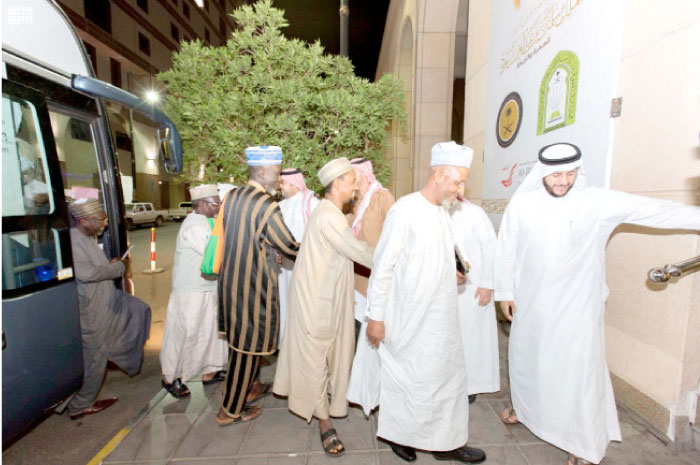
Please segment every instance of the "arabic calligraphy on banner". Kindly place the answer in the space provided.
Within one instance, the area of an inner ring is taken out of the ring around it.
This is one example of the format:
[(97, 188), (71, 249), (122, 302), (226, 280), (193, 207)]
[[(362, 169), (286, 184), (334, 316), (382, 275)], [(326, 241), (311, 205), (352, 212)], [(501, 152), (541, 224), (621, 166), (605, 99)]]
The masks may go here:
[(542, 42), (546, 41), (547, 34), (553, 29), (563, 25), (583, 2), (583, 0), (539, 0), (531, 10), (517, 25), (512, 33), (512, 40), (510, 46), (500, 54), (500, 74), (515, 64), (521, 65), (518, 63)]

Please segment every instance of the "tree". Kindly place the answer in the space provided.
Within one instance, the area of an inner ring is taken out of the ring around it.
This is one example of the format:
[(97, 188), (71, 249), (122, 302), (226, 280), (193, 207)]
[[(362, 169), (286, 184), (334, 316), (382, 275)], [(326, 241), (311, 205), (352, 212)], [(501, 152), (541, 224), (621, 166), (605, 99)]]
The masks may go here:
[(402, 103), (404, 96), (401, 83), (394, 76), (386, 75), (374, 83), (354, 75), (353, 65), (346, 57), (326, 55), (319, 42), (312, 44), (284, 37), (280, 30), (288, 25), (282, 10), (272, 7), (270, 0), (265, 0), (252, 5), (242, 6), (233, 13), (237, 26), (224, 47), (210, 47), (199, 41), (183, 42), (180, 51), (174, 54), (172, 68), (158, 76), (166, 85), (168, 92), (165, 110), (175, 123), (182, 136), (184, 148), (183, 182), (228, 182), (231, 176), (236, 184), (248, 179), (244, 148), (256, 145), (279, 145), (283, 149), (283, 167), (296, 167), (306, 174), (309, 187), (318, 191), (322, 187), (315, 174), (325, 163), (337, 157), (364, 157), (373, 161), (378, 179), (386, 181), (390, 173), (389, 163), (383, 156), (388, 126), (395, 121), (405, 125), (406, 118)]

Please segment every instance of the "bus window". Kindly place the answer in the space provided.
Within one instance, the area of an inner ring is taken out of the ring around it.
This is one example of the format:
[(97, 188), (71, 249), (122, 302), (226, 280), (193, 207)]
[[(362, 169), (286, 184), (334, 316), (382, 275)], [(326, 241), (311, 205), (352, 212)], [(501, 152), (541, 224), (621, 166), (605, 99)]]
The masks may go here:
[(40, 130), (35, 106), (29, 101), (12, 97), (3, 92), (2, 101), (2, 212), (3, 216), (47, 215), (53, 212), (55, 206), (50, 182), (47, 178), (48, 169), (45, 150)]
[(73, 192), (75, 187), (84, 187), (102, 190), (92, 127), (88, 120), (62, 112), (51, 106), (49, 112), (53, 134), (55, 139), (58, 157), (66, 196), (74, 197)]
[(2, 233), (2, 240), (3, 253), (2, 254), (3, 264), (2, 291), (17, 289), (56, 278), (58, 270), (62, 270), (63, 266), (58, 239), (58, 232), (53, 229), (33, 229), (22, 232)]
[[(13, 290), (55, 279), (64, 267), (58, 231), (52, 227), (51, 215), (56, 210), (46, 152), (35, 105), (30, 101), (3, 93), (2, 100), (2, 209), (3, 223), (2, 246), (2, 291)], [(12, 221), (16, 227), (6, 228), (5, 218)]]

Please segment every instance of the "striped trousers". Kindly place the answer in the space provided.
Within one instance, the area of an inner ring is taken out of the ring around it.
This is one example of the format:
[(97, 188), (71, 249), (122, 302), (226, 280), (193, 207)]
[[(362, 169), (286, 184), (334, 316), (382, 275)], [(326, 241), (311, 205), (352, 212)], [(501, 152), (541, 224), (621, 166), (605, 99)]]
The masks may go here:
[(235, 350), (230, 350), (229, 364), (223, 392), (223, 402), (222, 406), (224, 410), (229, 416), (238, 417), (241, 413), (245, 406), (245, 399), (253, 384), (258, 374), (262, 356), (242, 353)]

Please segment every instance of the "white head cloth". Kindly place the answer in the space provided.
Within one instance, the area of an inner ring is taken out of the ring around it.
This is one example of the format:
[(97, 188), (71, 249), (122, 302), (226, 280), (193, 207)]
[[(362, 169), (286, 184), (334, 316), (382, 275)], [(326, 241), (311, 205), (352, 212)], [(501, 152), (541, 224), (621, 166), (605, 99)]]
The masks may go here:
[(299, 170), (295, 168), (286, 168), (280, 174), (281, 178), (296, 187), (300, 192), (304, 192), (308, 190), (308, 188), (306, 185), (303, 173)]
[(576, 180), (572, 188), (581, 189), (585, 188), (587, 184), (585, 173), (582, 162), (580, 149), (575, 145), (567, 143), (556, 143), (544, 147), (539, 151), (538, 161), (518, 188), (515, 193), (516, 194), (535, 190), (539, 188), (544, 188), (542, 179), (556, 172), (564, 172), (579, 168)]
[(217, 186), (213, 184), (207, 184), (195, 186), (189, 189), (190, 194), (192, 201), (198, 200), (210, 197), (218, 197), (218, 193)]
[(349, 160), (345, 157), (341, 157), (330, 161), (321, 168), (318, 173), (318, 177), (323, 186), (327, 186), (335, 179), (353, 170), (353, 168)]
[(448, 142), (441, 142), (434, 145), (431, 150), (431, 159), (430, 166), (439, 166), (439, 165), (460, 167), (469, 168), (471, 164), (473, 156), (473, 150), (466, 146), (457, 144), (453, 141)]

